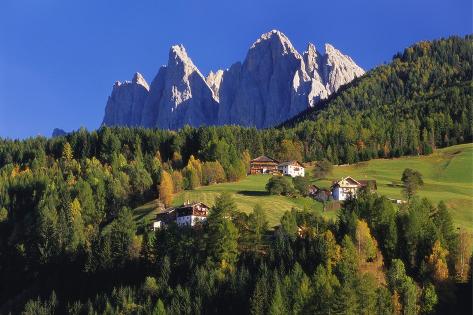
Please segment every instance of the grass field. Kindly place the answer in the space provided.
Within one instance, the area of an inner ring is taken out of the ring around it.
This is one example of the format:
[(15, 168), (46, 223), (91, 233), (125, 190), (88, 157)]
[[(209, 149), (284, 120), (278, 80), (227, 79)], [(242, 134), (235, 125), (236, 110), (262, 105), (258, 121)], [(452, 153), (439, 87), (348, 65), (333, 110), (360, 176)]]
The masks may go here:
[[(323, 212), (323, 207), (321, 203), (317, 202), (310, 198), (297, 197), (297, 198), (270, 195), (265, 191), (265, 186), (271, 175), (253, 175), (247, 177), (239, 182), (219, 184), (201, 187), (191, 191), (184, 191), (175, 195), (173, 205), (180, 205), (187, 201), (200, 201), (210, 206), (214, 204), (215, 198), (223, 192), (227, 192), (231, 193), (239, 210), (247, 213), (251, 212), (258, 202), (266, 212), (270, 226), (279, 225), (279, 219), (285, 211), (290, 210), (295, 207), (301, 209), (305, 206), (309, 207), (321, 213)], [(152, 220), (157, 212), (159, 203), (155, 200), (134, 209), (134, 218), (138, 225), (144, 226)], [(325, 212), (324, 215), (329, 218), (335, 218), (337, 213), (333, 212)]]
[[(238, 182), (220, 184), (202, 187), (192, 191), (185, 191), (177, 195), (173, 204), (182, 204), (185, 200), (194, 201), (201, 201), (209, 205), (213, 205), (216, 197), (223, 192), (228, 192), (232, 194), (239, 210), (247, 213), (251, 212), (258, 202), (266, 212), (270, 226), (277, 225), (282, 214), (286, 211), (290, 210), (294, 207), (301, 209), (305, 206), (315, 209), (322, 213), (323, 205), (310, 198), (296, 197), (298, 198), (270, 195), (265, 190), (265, 186), (268, 180), (272, 176), (268, 175), (251, 175)], [(326, 216), (334, 218), (335, 212), (326, 212)]]
[(378, 159), (347, 166), (335, 166), (333, 172), (329, 179), (316, 182), (317, 186), (329, 187), (332, 180), (349, 175), (357, 179), (373, 179), (377, 180), (378, 193), (394, 198), (403, 199), (401, 188), (393, 186), (392, 183), (399, 183), (404, 168), (411, 168), (420, 171), (423, 176), (425, 185), (418, 192), (419, 197), (426, 197), (435, 203), (442, 200), (446, 202), (457, 226), (473, 230), (473, 144), (464, 144), (438, 150), (429, 156), (407, 157), (392, 159)]
[[(422, 197), (426, 197), (436, 203), (443, 199), (447, 204), (453, 216), (455, 225), (473, 231), (473, 144), (464, 144), (437, 150), (433, 155), (416, 157), (406, 157), (394, 159), (379, 159), (346, 166), (335, 166), (332, 174), (327, 179), (313, 182), (319, 187), (329, 187), (333, 180), (349, 175), (357, 179), (377, 179), (378, 193), (392, 198), (403, 199), (402, 190), (392, 183), (399, 183), (403, 170), (409, 167), (422, 172), (425, 184), (417, 194)], [(284, 212), (294, 207), (302, 209), (305, 205), (312, 208), (329, 218), (335, 218), (337, 214), (333, 211), (322, 211), (322, 204), (308, 198), (294, 198), (268, 195), (265, 191), (265, 187), (270, 175), (252, 175), (236, 183), (227, 183), (201, 187), (195, 190), (181, 192), (175, 196), (174, 205), (181, 204), (185, 201), (201, 201), (209, 205), (213, 205), (215, 198), (222, 192), (230, 192), (233, 196), (240, 211), (251, 212), (255, 204), (259, 203), (266, 212), (271, 226), (278, 224), (281, 216)], [(135, 209), (135, 216), (138, 221), (148, 220), (153, 217), (157, 203), (154, 201)], [(312, 173), (309, 167), (308, 174)]]

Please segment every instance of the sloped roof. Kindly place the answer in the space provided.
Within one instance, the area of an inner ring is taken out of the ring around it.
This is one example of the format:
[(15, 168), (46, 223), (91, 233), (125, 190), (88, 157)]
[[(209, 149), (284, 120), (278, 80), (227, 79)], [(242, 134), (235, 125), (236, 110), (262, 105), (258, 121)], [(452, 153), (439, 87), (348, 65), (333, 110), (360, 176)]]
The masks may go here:
[(347, 177), (344, 177), (339, 180), (334, 182), (332, 186), (340, 185), (341, 182), (345, 181), (349, 182), (353, 185), (363, 186), (362, 185), (361, 183), (350, 176), (345, 176)]
[(300, 167), (304, 168), (304, 166), (299, 162), (295, 160), (291, 160), (293, 161), (288, 161), (280, 163), (279, 166), (294, 165), (300, 166)]
[(265, 155), (261, 156), (260, 156), (250, 161), (251, 162), (271, 162), (278, 163), (278, 161), (271, 158), (267, 156), (263, 156)]
[(211, 208), (202, 202), (188, 202), (190, 203), (185, 203), (181, 205), (173, 207), (170, 207), (163, 210), (156, 214), (168, 214), (173, 212), (177, 210), (178, 209), (192, 207), (199, 205), (200, 205), (203, 207), (209, 208), (209, 209)]

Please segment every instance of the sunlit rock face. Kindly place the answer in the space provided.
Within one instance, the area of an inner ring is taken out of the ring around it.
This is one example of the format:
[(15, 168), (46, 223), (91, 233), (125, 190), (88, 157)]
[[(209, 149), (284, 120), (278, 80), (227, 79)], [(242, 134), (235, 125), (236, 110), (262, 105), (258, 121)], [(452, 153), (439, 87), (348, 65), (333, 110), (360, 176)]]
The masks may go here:
[(141, 125), (141, 116), (145, 102), (147, 99), (149, 92), (149, 86), (141, 74), (136, 73), (131, 81), (126, 81), (122, 83), (118, 81), (114, 84), (111, 94), (108, 99), (105, 110), (105, 115), (103, 120), (103, 124), (112, 126), (113, 125), (136, 126)]
[(317, 102), (327, 97), (341, 86), (365, 73), (352, 59), (326, 43), (324, 54), (319, 53), (311, 42), (304, 53), (300, 54), (282, 32), (274, 30), (264, 34), (252, 44), (243, 63), (237, 62), (228, 69), (212, 71), (205, 78), (195, 65), (182, 45), (171, 46), (168, 63), (160, 68), (149, 88), (142, 75), (136, 74), (131, 82), (116, 83), (109, 98), (103, 123), (107, 125), (120, 125), (152, 127), (167, 129), (178, 129), (187, 124), (192, 126), (232, 124), (262, 128), (274, 126), (290, 118), (309, 107), (316, 106)]
[(218, 103), (213, 92), (200, 72), (188, 56), (185, 48), (181, 45), (177, 45), (170, 48), (168, 65), (161, 67), (156, 77), (151, 84), (149, 96), (144, 106), (142, 117), (142, 125), (146, 127), (156, 127), (166, 129), (178, 129), (187, 124), (192, 126), (213, 125), (217, 123)]

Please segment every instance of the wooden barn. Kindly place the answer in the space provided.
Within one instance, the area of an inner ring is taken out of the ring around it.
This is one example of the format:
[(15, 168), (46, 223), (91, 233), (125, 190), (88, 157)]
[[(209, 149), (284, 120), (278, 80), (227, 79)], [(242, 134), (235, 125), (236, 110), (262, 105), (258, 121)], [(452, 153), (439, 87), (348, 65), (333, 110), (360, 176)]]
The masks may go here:
[(260, 174), (273, 173), (278, 172), (278, 166), (279, 162), (278, 161), (266, 156), (260, 156), (250, 161), (250, 174)]

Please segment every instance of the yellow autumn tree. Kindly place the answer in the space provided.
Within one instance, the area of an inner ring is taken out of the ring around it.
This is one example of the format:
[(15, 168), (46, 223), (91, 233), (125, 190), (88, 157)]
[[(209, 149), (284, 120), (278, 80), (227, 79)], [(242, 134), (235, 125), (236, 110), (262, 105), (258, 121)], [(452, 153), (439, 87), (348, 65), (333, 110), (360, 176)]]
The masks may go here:
[(399, 294), (395, 289), (394, 292), (392, 296), (392, 302), (393, 310), (393, 314), (398, 315), (400, 315), (402, 310), (402, 303), (401, 305), (400, 298)]
[(472, 247), (473, 238), (471, 234), (465, 231), (460, 231), (458, 238), (458, 247), (457, 254), (455, 258), (455, 276), (458, 282), (467, 282), (470, 268), (471, 249)]
[(79, 201), (76, 197), (71, 203), (70, 207), (71, 215), (71, 216), (73, 223), (77, 222), (77, 221), (81, 220), (81, 206)]
[(159, 187), (159, 198), (164, 204), (167, 207), (171, 205), (173, 198), (173, 194), (174, 188), (173, 181), (171, 176), (168, 172), (164, 171), (163, 170), (161, 177), (161, 181)]
[(325, 255), (327, 260), (326, 261), (326, 266), (328, 270), (332, 270), (332, 267), (336, 265), (337, 263), (341, 258), (341, 248), (337, 243), (335, 238), (333, 234), (330, 230), (327, 230), (324, 234), (324, 240), (326, 244), (325, 249), (326, 247), (326, 251)]
[(183, 188), (183, 177), (181, 172), (177, 170), (174, 170), (172, 174), (172, 178), (174, 187), (174, 193), (176, 193), (180, 192)]
[(71, 161), (73, 158), (73, 154), (71, 145), (67, 142), (66, 141), (63, 147), (62, 155), (63, 159), (68, 160), (66, 161)]
[(358, 253), (359, 257), (365, 260), (372, 260), (376, 258), (377, 250), (377, 243), (375, 239), (371, 236), (371, 232), (365, 220), (357, 220), (356, 232), (355, 234), (357, 246)]
[(218, 161), (213, 161), (215, 162), (206, 162), (202, 164), (202, 182), (204, 185), (208, 185), (216, 183), (220, 183), (224, 182), (226, 178), (224, 169)]
[(431, 272), (432, 278), (435, 282), (440, 282), (444, 281), (448, 279), (449, 272), (447, 263), (446, 258), (448, 254), (448, 250), (443, 248), (439, 240), (436, 240), (432, 248), (432, 254), (427, 257), (427, 264)]
[(155, 159), (161, 163), (162, 161), (161, 155), (159, 150), (157, 151), (156, 152), (154, 156), (154, 160)]
[(81, 212), (81, 205), (78, 199), (76, 198), (70, 203), (69, 207), (71, 220), (72, 234), (71, 243), (70, 241), (69, 248), (74, 251), (79, 245), (84, 243), (85, 239), (84, 227)]
[(245, 169), (248, 174), (250, 171), (250, 164), (251, 158), (250, 154), (248, 150), (244, 150), (242, 154), (242, 160), (245, 165)]
[(188, 161), (187, 167), (192, 168), (195, 170), (199, 179), (199, 187), (202, 182), (202, 164), (200, 160), (193, 157), (195, 156), (191, 155)]

